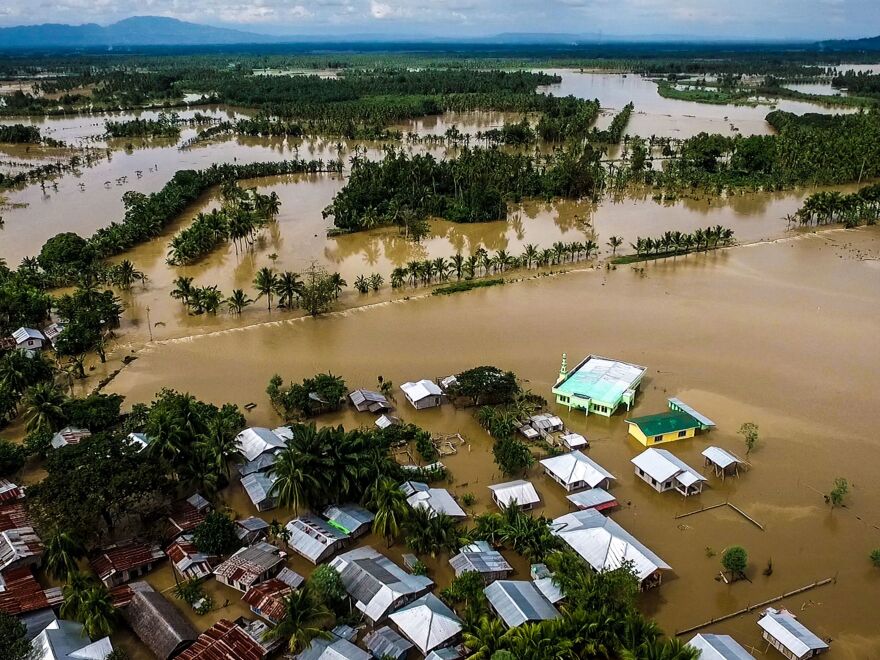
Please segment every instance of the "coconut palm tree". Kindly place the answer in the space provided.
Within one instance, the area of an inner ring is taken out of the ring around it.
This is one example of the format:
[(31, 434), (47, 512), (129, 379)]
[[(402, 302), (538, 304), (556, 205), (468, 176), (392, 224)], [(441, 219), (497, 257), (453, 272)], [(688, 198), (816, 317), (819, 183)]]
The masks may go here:
[(65, 401), (65, 396), (54, 383), (48, 381), (35, 384), (26, 391), (23, 402), (27, 432), (53, 432), (62, 426), (65, 419), (62, 407)]
[(527, 268), (531, 268), (533, 263), (537, 261), (539, 255), (539, 251), (537, 247), (533, 244), (527, 244), (524, 249), (522, 257), (525, 264)]
[(502, 620), (498, 617), (491, 617), (483, 616), (476, 627), (470, 631), (466, 631), (463, 636), (465, 646), (470, 651), (469, 660), (490, 660), (493, 654), (504, 646), (503, 638), (506, 631)]
[(234, 289), (232, 293), (224, 302), (228, 308), (236, 314), (240, 315), (245, 307), (255, 302), (247, 296), (242, 289)]
[(459, 251), (450, 259), (452, 272), (455, 274), (457, 280), (461, 280), (464, 268), (464, 263), (465, 259)]
[(85, 556), (85, 548), (70, 532), (55, 531), (47, 540), (45, 546), (44, 560), (46, 568), (55, 578), (61, 580), (78, 571), (78, 560)]
[(180, 277), (175, 279), (173, 283), (175, 287), (171, 292), (171, 296), (179, 300), (185, 304), (188, 304), (193, 292), (193, 277)]
[(434, 557), (441, 552), (453, 552), (462, 545), (463, 538), (459, 531), (457, 521), (445, 513), (437, 514), (424, 507), (419, 507), (412, 510), (404, 524), (404, 528), (407, 546), (418, 554), (429, 554)]
[(406, 281), (407, 274), (407, 270), (401, 267), (397, 267), (392, 271), (391, 278), (391, 286), (396, 289), (403, 287)]
[(318, 478), (301, 459), (300, 453), (290, 442), (278, 455), (275, 462), (268, 472), (276, 478), (269, 493), (280, 507), (292, 507), (296, 513), (307, 503), (307, 492), (318, 487)]
[(331, 633), (321, 627), (333, 616), (323, 603), (319, 595), (310, 584), (306, 583), (303, 587), (294, 591), (284, 599), (284, 613), (277, 626), (268, 630), (263, 637), (267, 640), (288, 639), (288, 650), (293, 654), (298, 654), (308, 647), (314, 639), (331, 639)]
[(409, 508), (404, 493), (400, 489), (395, 481), (387, 477), (383, 477), (373, 484), (367, 495), (367, 506), (376, 512), (372, 527), (374, 533), (385, 538), (388, 548), (399, 534), (409, 512)]
[(304, 284), (297, 273), (290, 271), (286, 271), (276, 278), (275, 292), (278, 296), (277, 307), (284, 307), (288, 309), (294, 308), (299, 297), (303, 290)]
[(79, 616), (84, 604), (88, 590), (93, 584), (93, 580), (90, 575), (82, 572), (73, 572), (68, 575), (65, 585), (62, 588), (62, 596), (63, 598), (60, 610), (61, 617), (65, 619), (79, 620)]
[(330, 282), (333, 287), (334, 294), (334, 298), (337, 299), (344, 288), (348, 286), (347, 282), (345, 281), (339, 273), (333, 273), (330, 277)]
[(77, 619), (83, 624), (85, 633), (92, 639), (97, 639), (110, 635), (113, 631), (117, 617), (117, 612), (112, 603), (108, 589), (102, 584), (95, 584), (87, 590), (80, 606)]
[(611, 236), (607, 243), (612, 249), (612, 255), (616, 257), (616, 250), (622, 245), (623, 241), (622, 237), (616, 236)]
[(278, 277), (272, 268), (268, 267), (263, 267), (257, 273), (253, 281), (253, 284), (258, 293), (257, 299), (265, 296), (267, 298), (268, 308), (271, 311), (272, 296), (277, 288)]
[(113, 280), (119, 287), (125, 290), (129, 290), (134, 280), (144, 280), (144, 273), (136, 269), (130, 260), (124, 258), (113, 270)]

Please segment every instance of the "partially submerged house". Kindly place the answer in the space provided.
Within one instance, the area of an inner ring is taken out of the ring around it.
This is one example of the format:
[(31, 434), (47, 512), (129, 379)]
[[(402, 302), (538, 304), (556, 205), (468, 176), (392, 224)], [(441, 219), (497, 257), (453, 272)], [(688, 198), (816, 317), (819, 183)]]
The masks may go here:
[(218, 581), (244, 593), (253, 586), (272, 577), (280, 571), (283, 565), (284, 559), (279, 553), (276, 547), (264, 542), (259, 542), (252, 546), (240, 549), (214, 569), (214, 576)]
[(525, 581), (499, 580), (487, 586), (484, 591), (491, 609), (502, 619), (508, 628), (513, 628), (528, 622), (534, 622), (555, 619), (559, 617), (559, 612), (543, 595), (532, 582)]
[(428, 593), (417, 600), (393, 612), (389, 617), (401, 633), (415, 645), (421, 654), (425, 655), (436, 649), (450, 646), (457, 641), (463, 628), (461, 619), (444, 603), (432, 593)]
[(375, 514), (356, 504), (330, 505), (322, 514), (332, 526), (347, 534), (353, 539), (360, 537), (370, 531)]
[(583, 435), (573, 432), (568, 432), (561, 435), (559, 439), (564, 446), (569, 450), (576, 450), (589, 447), (589, 442)]
[(219, 557), (200, 552), (192, 541), (192, 535), (184, 534), (179, 537), (170, 545), (166, 549), (166, 553), (175, 571), (184, 580), (202, 580), (210, 576), (220, 560)]
[(318, 564), (332, 555), (350, 539), (349, 535), (318, 516), (305, 514), (288, 522), (284, 527), (290, 535), (286, 543), (293, 551), (307, 559), (314, 564)]
[(349, 596), (355, 601), (356, 606), (373, 625), (382, 621), (390, 612), (430, 591), (434, 583), (428, 577), (408, 573), (370, 546), (364, 546), (344, 553), (333, 559), (330, 565), (337, 570)]
[(229, 659), (242, 660), (261, 660), (268, 655), (268, 649), (252, 637), (242, 628), (227, 619), (221, 619), (210, 628), (201, 634), (196, 641), (179, 656), (179, 660), (225, 660)]
[(382, 393), (364, 389), (357, 389), (347, 395), (352, 404), (358, 412), (383, 413), (389, 411), (393, 408), (387, 398)]
[(544, 563), (531, 564), (530, 573), (533, 584), (550, 603), (554, 605), (564, 600), (564, 595), (561, 589), (554, 579), (553, 575)]
[(610, 482), (616, 478), (603, 467), (580, 451), (572, 451), (567, 453), (551, 457), (540, 461), (545, 473), (569, 492), (586, 488), (609, 488)]
[(286, 440), (275, 431), (262, 427), (251, 427), (240, 432), (236, 438), (236, 448), (245, 460), (244, 464), (238, 468), (242, 476), (267, 469), (273, 464), (276, 454), (286, 446)]
[(662, 579), (662, 571), (672, 570), (668, 564), (613, 520), (592, 509), (567, 514), (553, 520), (551, 528), (552, 533), (560, 538), (597, 572), (619, 569), (625, 562), (631, 563), (633, 570), (638, 578), (642, 589), (658, 586)]
[(43, 334), (50, 344), (54, 346), (56, 339), (65, 331), (66, 324), (62, 322), (54, 322), (43, 329)]
[(284, 616), (286, 609), (285, 599), (293, 592), (293, 587), (277, 578), (273, 578), (249, 588), (241, 600), (247, 604), (252, 612), (274, 625), (278, 624)]
[(486, 584), (496, 580), (508, 578), (514, 570), (500, 552), (496, 550), (486, 541), (478, 541), (460, 548), (459, 553), (449, 559), (449, 563), (453, 568), (457, 577), (467, 572), (476, 572), (480, 574)]
[(133, 539), (111, 545), (103, 549), (90, 563), (94, 571), (104, 585), (110, 588), (126, 583), (151, 571), (160, 561), (164, 560), (166, 556), (162, 549), (157, 545)]
[(374, 423), (376, 427), (382, 430), (389, 428), (389, 427), (401, 424), (401, 420), (398, 418), (387, 414), (383, 414), (376, 419)]
[(24, 567), (31, 567), (39, 565), (44, 551), (44, 545), (32, 526), (22, 526), (0, 531), (0, 571)]
[(602, 488), (593, 488), (568, 495), (566, 498), (580, 510), (592, 509), (598, 511), (603, 511), (617, 507), (618, 503), (615, 497)]
[(700, 493), (707, 479), (669, 451), (655, 448), (649, 448), (631, 460), (635, 467), (635, 473), (644, 481), (653, 487), (656, 491), (661, 493), (673, 489), (685, 496), (695, 495)]
[(239, 540), (246, 546), (252, 545), (258, 541), (263, 539), (267, 536), (270, 524), (261, 518), (254, 516), (249, 517), (235, 520), (236, 534)]
[(541, 413), (530, 416), (524, 425), (519, 428), (520, 433), (530, 440), (535, 440), (540, 438), (547, 439), (553, 433), (561, 431), (565, 428), (563, 421), (560, 417), (553, 415)]
[(428, 510), (432, 516), (443, 514), (456, 518), (466, 518), (467, 514), (458, 504), (448, 490), (440, 488), (431, 488), (425, 483), (413, 481), (406, 481), (400, 487), (407, 497), (408, 504), (414, 509), (424, 508)]
[(80, 622), (56, 619), (47, 625), (35, 638), (32, 642), (34, 653), (30, 660), (102, 660), (114, 650), (109, 637), (104, 637), (92, 642), (84, 631), (84, 627)]
[(246, 476), (241, 479), (241, 484), (252, 503), (258, 511), (267, 511), (276, 507), (276, 503), (272, 491), (277, 478), (275, 473), (255, 472)]
[(191, 532), (204, 521), (212, 505), (198, 492), (189, 497), (173, 504), (168, 519), (170, 536), (173, 538), (179, 535)]
[(54, 434), (51, 440), (51, 446), (55, 449), (59, 449), (66, 446), (77, 445), (83, 440), (91, 436), (91, 432), (87, 429), (83, 429), (72, 426), (67, 426)]
[(148, 448), (152, 441), (151, 437), (144, 433), (134, 432), (128, 434), (125, 440), (127, 444), (135, 449), (139, 453), (144, 451)]
[(755, 660), (754, 656), (747, 651), (732, 637), (728, 635), (710, 634), (698, 634), (689, 641), (686, 646), (699, 651), (699, 660)]
[(668, 411), (660, 413), (626, 419), (629, 434), (646, 447), (692, 438), (702, 426), (701, 422), (687, 412), (675, 411)]
[(35, 578), (32, 567), (26, 566), (0, 572), (0, 612), (14, 616), (20, 616), (24, 614), (47, 611), (59, 606), (63, 600), (61, 587), (44, 588)]
[(540, 498), (534, 486), (531, 482), (524, 480), (516, 480), (499, 484), (489, 486), (493, 500), (498, 507), (504, 508), (515, 505), (524, 510), (531, 509), (540, 503)]
[(565, 353), (563, 355), (562, 364), (556, 384), (552, 389), (558, 403), (571, 409), (584, 410), (586, 414), (593, 413), (611, 417), (621, 404), (629, 410), (633, 404), (642, 379), (647, 370), (643, 367), (590, 354), (569, 372)]
[(406, 382), (400, 386), (408, 402), (415, 408), (419, 410), (440, 406), (447, 401), (446, 396), (438, 385), (430, 380), (425, 379), (415, 382)]
[(314, 639), (304, 651), (295, 656), (296, 660), (373, 660), (373, 656), (357, 646), (348, 638), (337, 633), (338, 626), (331, 634), (330, 639)]
[(384, 626), (373, 631), (366, 636), (363, 641), (365, 646), (374, 658), (380, 658), (383, 660), (404, 660), (407, 656), (413, 647), (412, 643), (404, 638), (388, 626)]
[(764, 612), (758, 623), (762, 631), (762, 637), (784, 656), (790, 660), (804, 660), (821, 654), (828, 650), (829, 645), (803, 625), (792, 613), (785, 609), (776, 609), (769, 606)]
[(44, 347), (46, 340), (42, 332), (34, 328), (20, 327), (12, 333), (12, 338), (15, 344), (15, 349), (28, 352), (38, 352)]
[(131, 592), (130, 600), (121, 610), (124, 619), (135, 634), (159, 660), (169, 660), (176, 657), (197, 639), (198, 633), (184, 616), (171, 602), (145, 582), (138, 582), (130, 584)]
[(729, 475), (738, 476), (739, 466), (746, 464), (734, 454), (722, 448), (714, 446), (710, 446), (700, 453), (704, 456), (706, 467), (712, 466), (716, 477), (724, 479)]

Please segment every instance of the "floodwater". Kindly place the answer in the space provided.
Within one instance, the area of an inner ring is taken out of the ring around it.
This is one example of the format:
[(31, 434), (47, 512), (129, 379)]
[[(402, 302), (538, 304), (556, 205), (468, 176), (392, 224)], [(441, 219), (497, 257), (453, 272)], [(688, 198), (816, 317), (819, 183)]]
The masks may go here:
[[(718, 422), (718, 429), (668, 448), (701, 470), (700, 450), (713, 443), (743, 455), (745, 446), (735, 430), (746, 420), (758, 424), (761, 438), (748, 471), (723, 483), (713, 476), (703, 494), (686, 500), (676, 493), (657, 494), (634, 476), (629, 461), (642, 447), (626, 435), (623, 413), (610, 419), (549, 407), (591, 440), (590, 455), (618, 478), (612, 490), (622, 507), (610, 515), (674, 567), (660, 588), (641, 597), (641, 607), (671, 632), (831, 576), (836, 582), (782, 602), (822, 637), (833, 639), (829, 660), (876, 657), (880, 650), (875, 614), (880, 603), (880, 576), (867, 557), (880, 544), (880, 488), (870, 456), (877, 451), (876, 429), (880, 418), (875, 396), (880, 379), (880, 352), (873, 349), (880, 320), (880, 233), (876, 228), (829, 232), (648, 264), (642, 272), (634, 268), (589, 270), (446, 297), (390, 302), (313, 319), (282, 321), (152, 344), (107, 387), (127, 397), (126, 405), (149, 401), (161, 387), (173, 387), (213, 402), (258, 403), (247, 419), (252, 424), (277, 424), (263, 390), (273, 372), (294, 381), (323, 370), (343, 375), (350, 387), (372, 387), (380, 374), (398, 384), (406, 380), (447, 375), (477, 364), (494, 364), (516, 372), (534, 393), (549, 396), (563, 350), (574, 360), (592, 352), (645, 365), (649, 371), (632, 414), (639, 415), (663, 410), (667, 396), (678, 396)], [(503, 479), (491, 459), (491, 442), (467, 410), (413, 411), (398, 392), (400, 417), (438, 433), (461, 433), (468, 443), (445, 461), (452, 473), (451, 491), (476, 495), (475, 513), (491, 508), (487, 487)], [(727, 585), (716, 580), (722, 550), (733, 543), (745, 546), (750, 556), (749, 580)], [(545, 504), (540, 512), (555, 517), (569, 509), (560, 488), (533, 468), (530, 474)], [(744, 645), (764, 649), (752, 614), (708, 628), (733, 635)], [(728, 499), (764, 525), (764, 532), (725, 508), (677, 520), (674, 516)], [(852, 484), (845, 508), (831, 511), (822, 498), (838, 476)], [(373, 417), (348, 411), (320, 419), (319, 424), (370, 425)], [(240, 515), (254, 513), (239, 491), (227, 493), (227, 503)], [(430, 564), (441, 587), (450, 578), (444, 557)], [(290, 512), (269, 512), (265, 517), (286, 521)], [(769, 578), (762, 573), (770, 560), (774, 570)], [(294, 561), (295, 570), (308, 571), (302, 562)]]

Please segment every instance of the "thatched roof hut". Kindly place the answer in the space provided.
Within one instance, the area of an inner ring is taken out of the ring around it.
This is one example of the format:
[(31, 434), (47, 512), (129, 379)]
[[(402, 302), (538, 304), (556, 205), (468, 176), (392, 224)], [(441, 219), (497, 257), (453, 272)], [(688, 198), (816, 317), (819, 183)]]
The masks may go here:
[(178, 655), (198, 638), (198, 633), (176, 607), (161, 594), (155, 591), (147, 583), (140, 582), (131, 584), (133, 592), (131, 601), (123, 611), (123, 615), (129, 625), (138, 637), (159, 660), (170, 660)]

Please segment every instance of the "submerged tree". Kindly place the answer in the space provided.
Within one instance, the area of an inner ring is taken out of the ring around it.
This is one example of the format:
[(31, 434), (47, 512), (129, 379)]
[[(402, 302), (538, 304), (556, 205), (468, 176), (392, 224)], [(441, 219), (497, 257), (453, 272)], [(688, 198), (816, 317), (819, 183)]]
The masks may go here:
[(848, 481), (844, 478), (839, 477), (834, 480), (834, 485), (831, 491), (826, 498), (834, 509), (843, 505), (844, 499), (849, 491), (849, 486)]
[(758, 430), (759, 430), (757, 425), (751, 422), (747, 422), (742, 424), (738, 432), (738, 433), (744, 437), (746, 448), (746, 455), (749, 455), (756, 446), (759, 439)]
[(746, 550), (740, 546), (731, 546), (722, 553), (721, 562), (724, 569), (729, 572), (734, 580), (743, 577), (748, 564), (748, 556)]

